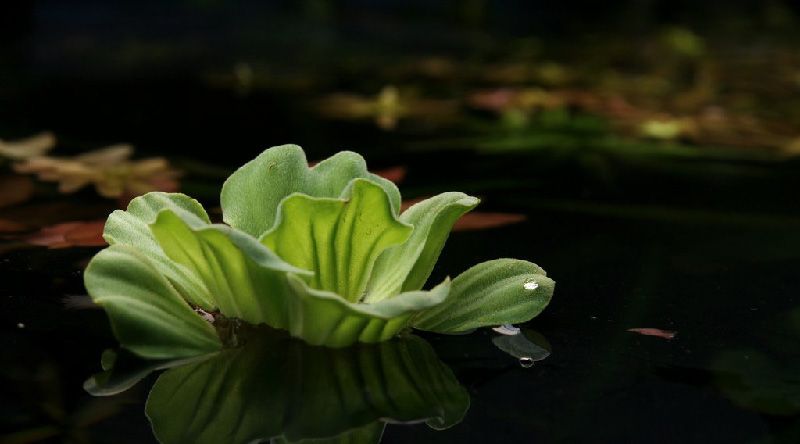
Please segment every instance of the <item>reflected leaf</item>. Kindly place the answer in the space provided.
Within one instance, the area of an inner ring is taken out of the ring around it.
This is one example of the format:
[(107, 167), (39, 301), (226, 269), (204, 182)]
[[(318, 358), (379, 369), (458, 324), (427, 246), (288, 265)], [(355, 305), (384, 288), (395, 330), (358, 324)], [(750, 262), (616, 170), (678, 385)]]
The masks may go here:
[[(800, 381), (797, 370), (800, 366), (800, 360), (796, 352), (800, 333), (800, 307), (796, 306), (777, 316), (767, 319), (769, 337), (756, 337), (760, 347), (745, 347), (721, 351), (712, 361), (711, 367), (715, 370), (715, 384), (735, 404), (764, 414), (796, 417), (800, 412)], [(754, 331), (766, 331), (763, 327)]]
[(716, 357), (714, 365), (717, 369), (715, 381), (727, 397), (731, 399), (735, 404), (771, 415), (791, 416), (800, 414), (800, 382), (797, 377), (796, 362), (780, 362), (773, 359), (769, 354), (753, 349), (743, 349), (723, 352)]
[(101, 358), (101, 363), (104, 371), (94, 375), (85, 382), (83, 386), (88, 393), (94, 396), (112, 396), (124, 392), (155, 371), (179, 366), (200, 360), (207, 359), (207, 356), (179, 359), (148, 360), (140, 358), (124, 349), (117, 351), (109, 349), (104, 352)]
[(524, 330), (517, 335), (504, 335), (502, 334), (492, 338), (492, 343), (498, 348), (509, 355), (518, 359), (525, 365), (525, 363), (532, 363), (543, 360), (550, 356), (549, 343), (548, 345), (542, 336), (528, 330)]
[[(461, 420), (469, 406), (469, 396), (446, 365), (439, 361), (430, 345), (420, 338), (411, 336), (374, 345), (360, 345), (344, 349), (333, 349), (310, 346), (275, 330), (251, 329), (239, 334), (244, 346), (224, 350), (209, 358), (170, 369), (159, 377), (149, 394), (146, 410), (156, 436), (161, 443), (234, 443), (273, 439), (277, 442), (296, 442), (302, 440), (317, 442), (379, 442), (385, 423), (424, 423), (435, 429), (448, 428)], [(115, 366), (122, 365), (118, 358), (112, 368), (90, 378), (87, 384), (93, 394), (110, 394), (145, 376), (147, 372), (173, 363), (159, 361), (118, 370)]]

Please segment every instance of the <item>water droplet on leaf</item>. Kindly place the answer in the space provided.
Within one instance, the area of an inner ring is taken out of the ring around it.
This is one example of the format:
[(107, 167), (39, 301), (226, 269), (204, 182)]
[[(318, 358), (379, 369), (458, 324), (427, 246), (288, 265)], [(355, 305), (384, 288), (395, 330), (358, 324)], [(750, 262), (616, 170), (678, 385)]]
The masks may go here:
[(529, 290), (534, 290), (538, 288), (540, 286), (539, 285), (536, 281), (530, 280), (532, 281), (528, 281), (523, 284), (524, 289)]
[(532, 358), (528, 357), (523, 357), (519, 358), (519, 363), (521, 367), (525, 368), (529, 368), (533, 366), (535, 362)]

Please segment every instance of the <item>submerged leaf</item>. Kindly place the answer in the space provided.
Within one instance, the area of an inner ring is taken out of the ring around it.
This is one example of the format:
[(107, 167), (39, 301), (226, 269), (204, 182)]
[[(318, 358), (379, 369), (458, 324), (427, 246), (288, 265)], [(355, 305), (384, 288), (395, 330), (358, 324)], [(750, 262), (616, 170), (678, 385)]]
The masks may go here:
[(364, 178), (379, 185), (385, 190), (395, 214), (400, 210), (400, 194), (396, 186), (390, 181), (368, 172), (363, 158), (358, 154), (346, 151), (340, 152), (309, 169), (303, 149), (295, 145), (284, 145), (266, 150), (260, 155), (240, 168), (227, 179), (222, 188), (221, 201), (225, 223), (258, 238), (273, 226), (276, 220), (279, 205), (282, 200), (294, 193), (305, 194), (312, 197), (339, 198), (353, 179)]
[(441, 333), (456, 333), (480, 327), (509, 323), (520, 323), (528, 321), (540, 313), (550, 301), (555, 284), (540, 267), (530, 262), (512, 259), (498, 259), (476, 265), (454, 279), (449, 297), (445, 302), (421, 313), (412, 320), (413, 328)]
[(387, 196), (380, 186), (363, 179), (356, 179), (350, 185), (345, 199), (314, 198), (299, 194), (293, 195), (282, 201), (275, 226), (261, 238), (261, 242), (292, 265), (316, 272), (310, 281), (313, 288), (335, 292), (351, 302), (357, 302), (363, 293), (375, 261), (379, 254), (387, 248), (404, 242), (412, 232), (412, 227), (397, 220)]
[(213, 326), (199, 317), (148, 259), (132, 247), (124, 245), (114, 245), (98, 253), (91, 261), (84, 276), (85, 285), (94, 302), (103, 307), (109, 316), (114, 334), (123, 346), (141, 357), (156, 359), (168, 359), (212, 353), (222, 347)]

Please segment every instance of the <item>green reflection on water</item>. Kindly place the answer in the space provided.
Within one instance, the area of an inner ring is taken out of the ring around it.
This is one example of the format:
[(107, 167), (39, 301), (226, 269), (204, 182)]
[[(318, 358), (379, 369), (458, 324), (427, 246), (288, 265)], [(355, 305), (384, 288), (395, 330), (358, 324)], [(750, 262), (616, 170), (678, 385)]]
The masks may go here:
[(114, 394), (126, 389), (155, 369), (173, 367), (159, 376), (148, 397), (146, 411), (156, 437), (163, 443), (233, 443), (272, 439), (278, 442), (294, 442), (310, 440), (317, 442), (379, 442), (386, 423), (424, 423), (436, 430), (448, 428), (461, 421), (469, 406), (469, 396), (448, 367), (439, 360), (430, 345), (419, 337), (409, 336), (376, 345), (361, 345), (343, 349), (332, 349), (310, 346), (275, 331), (261, 329), (246, 333), (243, 345), (190, 361), (131, 361), (127, 355), (117, 356), (111, 364), (111, 355), (106, 355), (104, 372), (94, 376), (86, 382), (86, 390), (95, 395)]

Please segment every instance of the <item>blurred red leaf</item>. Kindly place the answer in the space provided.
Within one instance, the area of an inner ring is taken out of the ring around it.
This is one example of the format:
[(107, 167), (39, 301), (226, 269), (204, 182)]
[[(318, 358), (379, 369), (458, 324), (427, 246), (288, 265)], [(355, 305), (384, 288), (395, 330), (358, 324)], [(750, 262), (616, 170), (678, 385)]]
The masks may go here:
[[(394, 166), (379, 170), (372, 171), (377, 175), (389, 180), (397, 184), (401, 183), (405, 179), (407, 172), (406, 166), (398, 165), (400, 166)], [(311, 161), (313, 162), (309, 162), (309, 167), (314, 167), (320, 162), (316, 161)]]
[(402, 182), (406, 176), (407, 170), (405, 166), (395, 166), (384, 169), (375, 171), (374, 173), (397, 184)]
[(26, 230), (27, 228), (26, 226), (20, 223), (8, 220), (0, 219), (0, 233), (12, 233)]
[(16, 205), (24, 202), (30, 199), (34, 193), (34, 185), (32, 180), (28, 176), (14, 175), (5, 175), (0, 177), (0, 208)]
[(464, 215), (454, 224), (453, 231), (472, 231), (489, 229), (514, 224), (524, 221), (527, 217), (523, 214), (493, 212), (472, 212)]
[(664, 330), (656, 328), (631, 328), (626, 331), (637, 333), (646, 336), (654, 336), (669, 340), (674, 338), (677, 332), (673, 331)]
[(46, 247), (52, 249), (75, 247), (80, 247), (103, 246), (107, 245), (102, 236), (104, 221), (79, 222), (66, 222), (43, 228), (39, 231), (27, 237), (26, 241), (31, 244)]
[[(454, 225), (453, 231), (473, 231), (489, 229), (514, 224), (519, 223), (527, 219), (525, 214), (497, 212), (471, 212), (462, 216)], [(401, 211), (404, 211), (415, 204), (427, 199), (423, 197), (403, 201), (401, 205)]]

